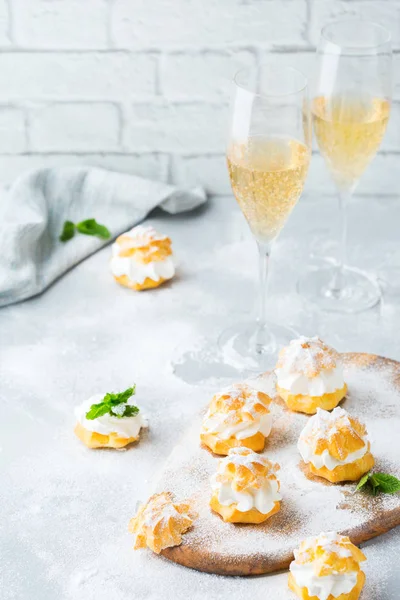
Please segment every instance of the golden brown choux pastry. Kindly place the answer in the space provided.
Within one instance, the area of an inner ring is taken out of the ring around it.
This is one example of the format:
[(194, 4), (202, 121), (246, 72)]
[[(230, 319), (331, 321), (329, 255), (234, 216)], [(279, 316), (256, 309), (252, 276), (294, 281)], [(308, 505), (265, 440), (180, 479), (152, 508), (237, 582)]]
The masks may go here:
[(221, 516), (225, 522), (236, 523), (250, 523), (257, 524), (265, 521), (280, 510), (280, 483), (276, 476), (279, 465), (271, 463), (266, 457), (262, 456), (247, 448), (231, 448), (228, 455), (219, 461), (217, 473), (211, 477), (212, 495), (210, 503), (211, 508)]
[(157, 287), (174, 276), (175, 270), (170, 238), (158, 233), (151, 227), (138, 226), (118, 237), (112, 247), (111, 269), (116, 281), (124, 286), (138, 291)]
[(355, 418), (350, 416), (344, 409), (337, 407), (331, 413), (318, 409), (317, 414), (310, 418), (300, 435), (298, 443), (298, 448), (303, 460), (309, 467), (311, 473), (324, 478), (333, 483), (345, 481), (357, 481), (374, 466), (374, 459), (370, 451), (370, 443), (367, 438), (366, 427)]
[(277, 393), (283, 399), (290, 410), (311, 414), (315, 414), (317, 409), (333, 410), (346, 395), (347, 389), (343, 376), (343, 368), (339, 354), (335, 350), (324, 343), (318, 337), (310, 338), (302, 337), (291, 341), (289, 345), (281, 350), (275, 370), (277, 381)]
[(203, 421), (200, 437), (203, 444), (219, 455), (227, 455), (230, 449), (236, 447), (246, 447), (256, 451), (263, 450), (266, 439), (270, 433), (272, 425), (272, 418), (269, 410), (270, 398), (264, 393), (256, 390), (247, 384), (241, 383), (230, 386), (216, 394), (212, 399)]

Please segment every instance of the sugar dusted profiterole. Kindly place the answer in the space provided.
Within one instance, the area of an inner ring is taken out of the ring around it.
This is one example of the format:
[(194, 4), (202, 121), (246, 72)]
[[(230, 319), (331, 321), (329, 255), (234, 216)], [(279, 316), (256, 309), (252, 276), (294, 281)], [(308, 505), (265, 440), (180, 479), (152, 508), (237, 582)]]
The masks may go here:
[(366, 577), (360, 567), (360, 563), (366, 560), (365, 556), (356, 546), (352, 544), (349, 538), (333, 532), (329, 532), (308, 538), (301, 543), (299, 549), (294, 551), (295, 560), (290, 564), (289, 587), (301, 600), (357, 600), (360, 596)]
[(75, 409), (75, 414), (77, 421), (75, 428), (75, 434), (88, 448), (102, 448), (106, 447), (117, 449), (139, 440), (141, 429), (147, 427), (147, 421), (143, 416), (140, 410), (132, 400), (137, 387), (135, 385), (120, 393), (114, 393), (100, 394), (93, 396), (84, 402)]
[(157, 287), (174, 276), (175, 268), (170, 238), (157, 232), (151, 227), (138, 226), (118, 237), (112, 247), (111, 269), (116, 281), (122, 285), (138, 291)]
[(280, 484), (276, 474), (279, 469), (279, 465), (271, 463), (268, 459), (247, 448), (233, 448), (229, 451), (228, 456), (219, 461), (218, 469), (211, 479), (212, 495), (210, 503), (211, 508), (221, 516), (224, 521), (234, 523), (250, 523), (257, 524), (265, 521), (280, 510), (280, 504), (281, 496), (279, 492)]
[(158, 554), (164, 549), (170, 547), (179, 546), (182, 542), (182, 536), (193, 526), (193, 521), (197, 518), (197, 514), (192, 511), (190, 502), (176, 502), (172, 493), (168, 492), (164, 492), (151, 496), (148, 501), (140, 506), (136, 516), (132, 518), (129, 524), (129, 531), (135, 535), (135, 549), (148, 547), (154, 552)]
[(277, 392), (291, 410), (308, 414), (315, 414), (318, 407), (328, 410), (334, 409), (346, 395), (347, 387), (344, 380), (342, 363), (338, 352), (316, 337), (311, 338), (301, 337), (298, 339), (292, 340), (289, 345), (281, 350), (275, 370), (277, 381)]
[(246, 384), (241, 383), (232, 385), (213, 396), (203, 422), (200, 437), (203, 444), (217, 454), (227, 455), (230, 449), (236, 447), (246, 447), (256, 451), (264, 450), (265, 441), (271, 432), (272, 422), (272, 417), (269, 410), (270, 399), (268, 395), (258, 391)]
[(374, 459), (371, 453), (365, 426), (338, 406), (331, 413), (318, 409), (317, 414), (310, 418), (300, 435), (298, 443), (298, 448), (304, 462), (308, 464), (312, 474), (322, 477), (333, 483), (344, 481), (357, 481), (374, 466)]

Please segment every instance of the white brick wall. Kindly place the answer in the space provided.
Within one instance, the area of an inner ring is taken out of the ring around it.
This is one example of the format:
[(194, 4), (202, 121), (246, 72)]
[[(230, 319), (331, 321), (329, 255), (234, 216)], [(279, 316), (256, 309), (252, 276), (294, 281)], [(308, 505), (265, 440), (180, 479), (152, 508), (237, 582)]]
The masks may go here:
[(11, 0), (12, 11), (14, 18), (14, 39), (18, 45), (31, 48), (48, 48), (53, 49), (62, 48), (92, 48), (96, 49), (108, 47), (108, 0)]
[(117, 47), (132, 48), (168, 48), (185, 47), (206, 48), (210, 46), (223, 47), (227, 45), (266, 44), (273, 43), (306, 45), (304, 34), (307, 12), (306, 0), (118, 0), (114, 0), (112, 15), (112, 40)]
[(143, 151), (157, 151), (171, 153), (195, 152), (200, 153), (223, 151), (225, 147), (225, 134), (227, 126), (228, 106), (224, 104), (212, 104), (204, 102), (196, 102), (170, 103), (162, 100), (158, 102), (138, 104), (133, 105), (127, 124), (127, 145), (132, 149)]
[(119, 107), (110, 103), (54, 103), (30, 110), (29, 121), (30, 149), (37, 152), (67, 151), (75, 152), (94, 151), (115, 151), (119, 149), (120, 129), (120, 116)]
[(203, 52), (195, 51), (183, 51), (166, 53), (162, 55), (160, 62), (160, 86), (164, 97), (170, 102), (182, 99), (201, 100), (205, 99), (217, 101), (229, 98), (231, 81), (237, 70), (244, 67), (256, 65), (256, 53), (246, 50), (221, 50), (204, 50)]
[[(0, 182), (9, 182), (26, 169), (40, 166), (87, 163), (164, 180), (171, 180), (184, 186), (201, 183), (210, 191), (221, 195), (230, 191), (224, 155), (231, 76), (239, 67), (255, 64), (271, 56), (280, 65), (294, 65), (310, 75), (313, 67), (315, 47), (322, 25), (345, 14), (353, 14), (380, 22), (392, 30), (395, 53), (395, 101), (388, 131), (380, 154), (364, 178), (361, 190), (370, 193), (388, 194), (395, 192), (392, 182), (400, 161), (400, 0), (0, 0)], [(320, 156), (314, 155), (307, 190), (317, 193), (332, 189)]]

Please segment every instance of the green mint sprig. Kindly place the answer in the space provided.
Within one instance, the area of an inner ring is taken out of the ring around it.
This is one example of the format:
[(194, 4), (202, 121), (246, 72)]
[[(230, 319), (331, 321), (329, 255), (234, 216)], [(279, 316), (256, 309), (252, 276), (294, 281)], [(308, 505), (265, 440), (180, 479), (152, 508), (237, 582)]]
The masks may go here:
[(111, 236), (111, 234), (107, 227), (103, 225), (98, 223), (93, 217), (92, 219), (88, 219), (75, 224), (71, 221), (65, 221), (64, 223), (62, 232), (59, 238), (61, 242), (66, 242), (73, 238), (75, 234), (75, 230), (82, 234), (100, 237), (102, 239), (109, 239)]
[(68, 220), (64, 222), (63, 229), (59, 239), (63, 242), (69, 241), (75, 234), (75, 224), (72, 222)]
[(392, 475), (384, 473), (373, 473), (369, 472), (361, 478), (356, 488), (356, 492), (362, 489), (367, 490), (375, 496), (379, 493), (393, 494), (400, 491), (400, 480)]
[(132, 405), (126, 405), (127, 401), (136, 393), (136, 385), (135, 385), (120, 393), (107, 393), (100, 403), (92, 404), (86, 415), (86, 419), (93, 420), (107, 414), (118, 418), (131, 417), (136, 416), (139, 412), (139, 407)]

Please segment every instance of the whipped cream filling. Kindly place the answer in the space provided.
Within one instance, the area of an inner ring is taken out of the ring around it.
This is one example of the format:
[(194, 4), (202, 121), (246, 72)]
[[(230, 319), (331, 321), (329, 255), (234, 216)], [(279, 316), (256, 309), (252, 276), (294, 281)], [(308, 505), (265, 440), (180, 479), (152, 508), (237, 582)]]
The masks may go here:
[[(147, 421), (140, 411), (136, 416), (129, 417), (124, 417), (120, 418), (107, 414), (92, 420), (86, 419), (86, 413), (89, 411), (92, 404), (100, 403), (104, 397), (104, 394), (96, 394), (75, 408), (75, 415), (78, 423), (87, 430), (103, 435), (109, 435), (116, 432), (121, 438), (137, 438), (141, 429), (148, 426)], [(128, 399), (127, 405), (136, 405), (134, 401), (130, 402)]]
[(323, 369), (316, 377), (309, 378), (301, 372), (293, 373), (289, 369), (281, 368), (277, 368), (275, 372), (277, 379), (277, 385), (283, 389), (294, 395), (301, 394), (299, 395), (320, 396), (326, 393), (332, 393), (344, 387), (343, 365), (339, 365), (331, 369)]
[(226, 422), (226, 414), (221, 414), (215, 413), (214, 415), (205, 418), (203, 425), (203, 431), (208, 433), (217, 434), (220, 439), (226, 440), (232, 437), (236, 438), (238, 440), (242, 440), (252, 436), (259, 432), (268, 437), (272, 428), (272, 416), (269, 412), (254, 421), (243, 421), (234, 425), (228, 425)]
[(319, 469), (325, 467), (332, 472), (336, 467), (349, 464), (363, 457), (368, 452), (368, 442), (360, 449), (348, 455), (345, 460), (339, 460), (330, 455), (329, 451), (327, 449), (322, 452), (322, 454), (315, 454), (309, 444), (304, 439), (300, 438), (298, 442), (298, 449), (305, 463), (312, 463), (315, 468)]
[(211, 484), (212, 490), (217, 492), (218, 501), (224, 506), (229, 506), (233, 504), (237, 504), (237, 510), (241, 512), (245, 512), (255, 508), (263, 514), (268, 514), (274, 507), (275, 502), (280, 501), (281, 497), (278, 488), (278, 482), (275, 480), (266, 480), (262, 487), (257, 489), (250, 489), (240, 492), (233, 489), (231, 482), (223, 483), (217, 480), (218, 474), (211, 476)]
[(294, 561), (290, 564), (290, 570), (297, 584), (301, 588), (306, 588), (308, 592), (309, 596), (318, 598), (318, 600), (328, 600), (330, 595), (336, 598), (343, 594), (349, 594), (357, 584), (358, 571), (351, 571), (344, 573), (335, 573), (323, 576), (317, 576), (314, 572), (312, 563), (298, 564)]
[[(175, 264), (172, 256), (168, 256), (161, 261), (153, 261), (145, 264), (136, 260), (134, 256), (128, 257), (123, 257), (116, 255), (114, 255), (111, 260), (111, 269), (114, 276), (118, 277), (126, 275), (130, 281), (141, 285), (147, 277), (155, 281), (159, 281), (161, 279), (171, 279), (175, 273)], [(113, 248), (113, 254), (115, 251), (113, 246)]]

